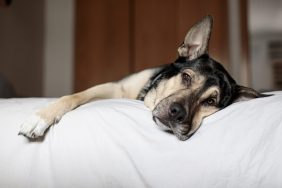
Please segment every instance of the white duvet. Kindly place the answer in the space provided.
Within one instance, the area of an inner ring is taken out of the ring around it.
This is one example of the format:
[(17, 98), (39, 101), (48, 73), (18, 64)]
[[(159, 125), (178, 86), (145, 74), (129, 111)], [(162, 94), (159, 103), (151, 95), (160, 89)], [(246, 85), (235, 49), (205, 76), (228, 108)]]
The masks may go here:
[(275, 96), (236, 103), (224, 109), (205, 119), (201, 127), (194, 136), (184, 142), (179, 140), (173, 135), (159, 129), (152, 120), (151, 113), (142, 102), (133, 100), (105, 100), (86, 104), (65, 115), (59, 123), (51, 128), (43, 140), (35, 142), (30, 142), (22, 136), (17, 135), (22, 122), (37, 109), (45, 105), (54, 99), (16, 99), (0, 100), (0, 188), (33, 187), (39, 188), (48, 187), (70, 188), (75, 187), (126, 187), (130, 188), (141, 187), (171, 188), (182, 187), (196, 188), (200, 187), (207, 188), (215, 187), (224, 188), (263, 188), (282, 187), (282, 92), (277, 92)]

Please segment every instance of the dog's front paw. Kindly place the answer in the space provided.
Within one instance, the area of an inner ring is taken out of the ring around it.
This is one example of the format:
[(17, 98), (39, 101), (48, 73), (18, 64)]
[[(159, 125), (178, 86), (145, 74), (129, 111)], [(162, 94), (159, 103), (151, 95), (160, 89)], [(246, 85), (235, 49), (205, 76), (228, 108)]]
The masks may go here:
[(46, 130), (50, 125), (51, 124), (45, 123), (47, 122), (38, 115), (33, 115), (23, 123), (20, 129), (19, 134), (20, 135), (22, 135), (32, 139), (37, 138), (44, 135), (44, 133)]

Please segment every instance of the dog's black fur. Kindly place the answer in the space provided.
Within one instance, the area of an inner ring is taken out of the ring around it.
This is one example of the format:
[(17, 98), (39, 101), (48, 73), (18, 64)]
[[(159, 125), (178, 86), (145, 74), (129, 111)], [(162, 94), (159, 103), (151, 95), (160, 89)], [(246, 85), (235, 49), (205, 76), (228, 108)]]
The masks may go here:
[[(242, 86), (237, 85), (236, 81), (234, 80), (221, 64), (214, 60), (215, 59), (210, 58), (208, 54), (204, 54), (198, 58), (190, 61), (183, 57), (178, 57), (174, 63), (161, 67), (150, 79), (146, 85), (142, 89), (138, 95), (137, 100), (144, 100), (146, 95), (152, 88), (156, 88), (158, 86), (159, 82), (165, 79), (168, 79), (178, 74), (183, 69), (189, 68), (198, 72), (205, 75), (209, 75), (209, 78), (205, 84), (205, 87), (210, 87), (214, 85), (218, 85), (221, 89), (222, 92), (221, 95), (222, 100), (218, 105), (219, 108), (223, 108), (229, 105), (233, 102), (240, 97)], [(272, 96), (263, 94), (251, 89), (252, 92), (248, 93), (245, 93), (246, 97), (256, 98), (261, 97)]]

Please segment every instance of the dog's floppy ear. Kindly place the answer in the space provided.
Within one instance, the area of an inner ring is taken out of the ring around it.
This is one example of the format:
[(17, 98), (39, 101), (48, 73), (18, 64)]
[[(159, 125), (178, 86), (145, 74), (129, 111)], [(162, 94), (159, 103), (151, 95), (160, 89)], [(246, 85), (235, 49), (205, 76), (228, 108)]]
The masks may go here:
[(271, 96), (272, 95), (262, 94), (251, 88), (246, 87), (238, 85), (236, 85), (234, 97), (233, 95), (233, 103), (235, 102), (249, 100), (254, 98), (265, 97)]
[(178, 49), (178, 53), (180, 57), (185, 57), (189, 60), (195, 59), (196, 58), (208, 52), (208, 45), (212, 27), (213, 20), (211, 16), (206, 16), (199, 22), (192, 27), (188, 32), (185, 37), (185, 39), (183, 43)]

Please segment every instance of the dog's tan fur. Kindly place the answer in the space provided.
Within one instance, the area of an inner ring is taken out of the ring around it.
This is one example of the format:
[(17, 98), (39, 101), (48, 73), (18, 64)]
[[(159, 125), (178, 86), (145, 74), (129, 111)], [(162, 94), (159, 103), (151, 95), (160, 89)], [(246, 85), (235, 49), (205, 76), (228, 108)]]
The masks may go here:
[[(64, 96), (48, 106), (38, 111), (37, 114), (39, 116), (48, 124), (52, 124), (60, 120), (63, 115), (68, 112), (78, 107), (79, 106), (89, 102), (98, 100), (102, 99), (115, 98), (123, 98), (136, 99), (137, 96), (142, 87), (152, 74), (154, 69), (148, 69), (141, 72), (132, 75), (123, 79), (118, 82), (111, 82), (95, 86), (86, 90), (72, 95)], [(142, 85), (136, 84), (134, 83), (142, 83)]]

